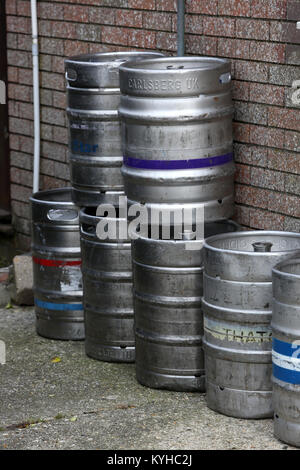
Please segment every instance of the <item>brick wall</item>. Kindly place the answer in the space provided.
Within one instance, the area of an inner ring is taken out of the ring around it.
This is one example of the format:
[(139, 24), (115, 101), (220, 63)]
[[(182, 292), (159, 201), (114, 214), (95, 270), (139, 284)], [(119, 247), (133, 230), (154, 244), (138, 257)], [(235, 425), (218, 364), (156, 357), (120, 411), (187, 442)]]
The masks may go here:
[[(243, 225), (257, 229), (300, 230), (300, 107), (292, 103), (292, 83), (300, 78), (300, 31), (296, 31), (295, 21), (300, 19), (300, 1), (282, 0), (186, 0), (186, 54), (219, 56), (232, 59), (233, 77), (233, 93), (235, 101), (235, 157), (237, 165), (236, 188), (237, 218)], [(49, 2), (38, 0), (40, 44), (41, 123), (41, 189), (52, 188), (67, 184), (69, 177), (67, 158), (67, 139), (65, 106), (64, 57), (80, 53), (140, 48), (163, 51), (172, 55), (176, 50), (176, 0), (53, 0)], [(29, 213), (28, 198), (31, 194), (32, 174), (33, 130), (30, 0), (6, 0), (8, 43), (9, 105), (12, 207), (20, 242), (29, 245)]]

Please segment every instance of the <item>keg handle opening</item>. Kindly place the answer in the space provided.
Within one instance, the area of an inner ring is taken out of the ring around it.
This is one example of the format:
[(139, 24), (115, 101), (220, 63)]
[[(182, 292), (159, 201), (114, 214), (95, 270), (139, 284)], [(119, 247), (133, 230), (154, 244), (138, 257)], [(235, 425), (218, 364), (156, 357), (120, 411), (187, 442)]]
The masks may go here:
[(271, 252), (271, 247), (272, 249), (273, 244), (269, 242), (256, 242), (252, 244), (253, 247), (255, 252)]
[(54, 221), (67, 222), (75, 220), (78, 218), (78, 211), (73, 209), (50, 209), (47, 214), (47, 218), (50, 220)]
[(69, 81), (76, 81), (77, 77), (77, 72), (73, 69), (67, 69), (65, 75), (66, 80)]

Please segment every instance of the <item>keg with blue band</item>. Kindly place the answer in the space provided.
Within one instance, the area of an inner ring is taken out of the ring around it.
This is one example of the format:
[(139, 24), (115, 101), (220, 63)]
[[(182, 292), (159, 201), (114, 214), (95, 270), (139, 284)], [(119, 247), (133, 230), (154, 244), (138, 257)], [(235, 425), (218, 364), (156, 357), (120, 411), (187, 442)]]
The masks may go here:
[(136, 158), (125, 156), (123, 158), (124, 165), (134, 168), (144, 169), (161, 170), (175, 170), (204, 168), (222, 165), (231, 162), (233, 159), (233, 153), (232, 152), (222, 155), (202, 158), (179, 160), (149, 160)]
[(290, 384), (300, 385), (300, 345), (298, 342), (290, 343), (286, 342), (273, 338), (273, 348), (272, 352), (273, 370), (273, 376), (277, 379)]
[(79, 310), (83, 310), (83, 304), (81, 303), (70, 304), (62, 303), (57, 303), (42, 301), (38, 299), (35, 298), (35, 305), (38, 307), (51, 310), (62, 311), (71, 310), (75, 311)]

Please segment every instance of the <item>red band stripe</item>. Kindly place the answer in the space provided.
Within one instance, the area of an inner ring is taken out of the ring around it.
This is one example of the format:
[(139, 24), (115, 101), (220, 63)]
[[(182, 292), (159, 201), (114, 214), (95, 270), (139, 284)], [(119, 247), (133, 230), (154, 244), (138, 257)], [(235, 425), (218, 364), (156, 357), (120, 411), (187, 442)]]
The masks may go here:
[(81, 260), (73, 261), (56, 260), (50, 259), (43, 259), (33, 256), (33, 260), (35, 263), (43, 266), (54, 267), (73, 266), (77, 266), (82, 264)]

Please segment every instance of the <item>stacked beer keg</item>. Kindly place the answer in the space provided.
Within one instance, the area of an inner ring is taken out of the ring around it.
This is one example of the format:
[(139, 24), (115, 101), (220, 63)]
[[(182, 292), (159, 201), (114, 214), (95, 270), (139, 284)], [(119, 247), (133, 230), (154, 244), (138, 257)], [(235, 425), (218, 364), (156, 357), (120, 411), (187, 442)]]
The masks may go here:
[[(82, 256), (83, 298), (85, 325), (85, 348), (88, 355), (98, 360), (124, 362), (133, 362), (135, 356), (133, 324), (132, 277), (131, 246), (126, 231), (124, 237), (119, 236), (119, 226), (125, 221), (119, 218), (118, 207), (120, 196), (124, 194), (124, 187), (121, 169), (123, 159), (121, 145), (121, 129), (118, 112), (120, 98), (119, 79), (119, 66), (127, 60), (137, 61), (149, 57), (161, 57), (162, 54), (147, 52), (119, 52), (76, 56), (65, 60), (67, 87), (67, 112), (69, 123), (69, 154), (73, 202), (80, 208), (80, 235)], [(102, 222), (116, 226), (116, 237), (108, 233), (106, 238), (101, 239), (97, 229)], [(110, 209), (114, 212), (108, 217), (106, 209)]]
[[(237, 226), (226, 221), (234, 212), (233, 184), (234, 170), (232, 147), (232, 110), (230, 62), (222, 59), (202, 57), (172, 57), (125, 63), (120, 68), (121, 98), (119, 112), (122, 123), (122, 135), (124, 162), (122, 170), (126, 195), (130, 209), (137, 203), (146, 208), (148, 225), (146, 234), (135, 233), (136, 239), (132, 241), (136, 353), (136, 373), (139, 382), (150, 387), (184, 391), (205, 391), (204, 361), (202, 346), (203, 324), (201, 304), (203, 289), (203, 255), (199, 241), (193, 238), (193, 228), (202, 223), (209, 234), (236, 230)], [(178, 229), (178, 213), (183, 221), (186, 212), (190, 213), (190, 230)], [(163, 226), (166, 219), (171, 220), (170, 237), (163, 240)], [(150, 231), (158, 224), (157, 236), (154, 238)], [(202, 220), (197, 220), (197, 211), (202, 214)], [(213, 224), (217, 221), (225, 221), (218, 224)]]

